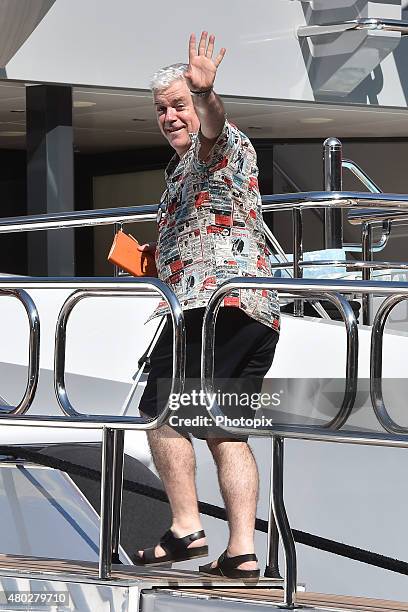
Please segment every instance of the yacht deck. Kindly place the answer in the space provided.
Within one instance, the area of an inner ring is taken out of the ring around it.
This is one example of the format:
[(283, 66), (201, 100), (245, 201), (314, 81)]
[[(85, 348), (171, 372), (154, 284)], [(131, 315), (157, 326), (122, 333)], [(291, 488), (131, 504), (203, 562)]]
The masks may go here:
[[(160, 568), (151, 569), (125, 565), (121, 566), (114, 566), (110, 580), (101, 580), (98, 576), (98, 563), (58, 559), (52, 559), (2, 554), (0, 558), (0, 584), (3, 590), (10, 590), (10, 581), (27, 578), (38, 581), (51, 590), (60, 589), (62, 584), (70, 585), (85, 586), (97, 585), (112, 588), (136, 589), (139, 594), (147, 589), (163, 595), (182, 596), (184, 601), (190, 597), (196, 601), (208, 602), (209, 610), (212, 606), (211, 602), (236, 602), (237, 608), (245, 610), (245, 604), (256, 604), (259, 612), (270, 608), (275, 609), (282, 601), (282, 580), (277, 580), (262, 578), (256, 585), (244, 586), (241, 582), (215, 577), (205, 577), (193, 571)], [(408, 612), (408, 603), (303, 592), (303, 587), (299, 589), (297, 601), (299, 605), (306, 606), (306, 610), (317, 610), (329, 612), (348, 610), (370, 612)]]

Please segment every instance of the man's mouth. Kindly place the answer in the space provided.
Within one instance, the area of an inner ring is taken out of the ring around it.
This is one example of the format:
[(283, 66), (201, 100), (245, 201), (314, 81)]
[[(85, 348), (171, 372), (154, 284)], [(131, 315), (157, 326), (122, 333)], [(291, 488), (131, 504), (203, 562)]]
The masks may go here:
[(181, 130), (182, 129), (184, 128), (182, 127), (180, 127), (178, 128), (167, 129), (166, 132), (168, 133), (173, 133)]

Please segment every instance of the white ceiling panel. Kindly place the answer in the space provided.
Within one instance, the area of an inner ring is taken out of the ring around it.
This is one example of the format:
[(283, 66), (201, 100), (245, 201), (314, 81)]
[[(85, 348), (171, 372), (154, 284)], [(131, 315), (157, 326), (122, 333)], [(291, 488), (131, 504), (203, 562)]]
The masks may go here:
[[(383, 138), (408, 137), (408, 111), (404, 109), (296, 102), (279, 100), (224, 98), (228, 118), (252, 138), (295, 139), (325, 138), (329, 136), (361, 138), (372, 137)], [(87, 153), (162, 146), (165, 142), (158, 129), (150, 91), (91, 89), (80, 87), (73, 90), (74, 109), (73, 116), (75, 149)], [(2, 81), (0, 85), (0, 148), (24, 149), (25, 145), (25, 84)]]

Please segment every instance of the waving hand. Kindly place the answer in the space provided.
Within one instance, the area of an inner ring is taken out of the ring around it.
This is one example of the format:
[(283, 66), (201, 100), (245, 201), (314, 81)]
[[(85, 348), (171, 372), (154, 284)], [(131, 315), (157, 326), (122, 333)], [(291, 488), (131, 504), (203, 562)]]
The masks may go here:
[(189, 42), (189, 66), (184, 75), (188, 86), (192, 92), (199, 92), (211, 90), (213, 86), (217, 70), (225, 54), (226, 49), (222, 48), (214, 60), (213, 57), (215, 36), (211, 34), (207, 42), (208, 33), (203, 30), (197, 50), (196, 45), (196, 39), (195, 34), (191, 34)]

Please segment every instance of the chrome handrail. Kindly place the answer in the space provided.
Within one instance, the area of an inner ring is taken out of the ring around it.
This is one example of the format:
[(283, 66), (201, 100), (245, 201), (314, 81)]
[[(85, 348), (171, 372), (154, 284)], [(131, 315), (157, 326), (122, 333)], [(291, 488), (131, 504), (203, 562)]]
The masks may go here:
[[(93, 415), (85, 415), (76, 411), (69, 400), (66, 388), (65, 377), (66, 327), (73, 309), (83, 298), (96, 297), (125, 297), (140, 296), (140, 289), (155, 287), (168, 304), (172, 303), (174, 310), (172, 314), (174, 325), (173, 348), (173, 362), (172, 383), (169, 398), (181, 392), (184, 384), (185, 340), (181, 327), (176, 326), (176, 316), (181, 320), (181, 310), (178, 301), (169, 289), (163, 290), (166, 285), (157, 279), (149, 278), (135, 279), (139, 287), (136, 293), (128, 289), (125, 294), (122, 290), (90, 290), (85, 289), (76, 291), (69, 296), (64, 303), (59, 314), (56, 327), (55, 350), (55, 365), (54, 369), (55, 379), (55, 390), (58, 402), (64, 414), (70, 417), (81, 417), (92, 420), (98, 417), (98, 421), (112, 426), (112, 422), (117, 422), (118, 417), (122, 423), (126, 420), (132, 422), (133, 418), (123, 415), (116, 417)], [(168, 401), (164, 410), (154, 421), (147, 421), (141, 417), (135, 417), (144, 425), (143, 429), (147, 430), (161, 426), (166, 420), (170, 410)]]
[[(303, 268), (312, 267), (344, 267), (353, 268), (359, 270), (366, 268), (367, 269), (408, 269), (408, 262), (378, 262), (357, 260), (320, 260), (316, 261), (310, 260), (302, 260), (298, 262), (299, 267)], [(280, 263), (271, 263), (271, 268), (276, 270), (285, 269), (291, 269), (293, 266), (292, 262), (284, 262)]]
[[(408, 196), (400, 194), (381, 193), (373, 195), (367, 192), (331, 191), (312, 191), (304, 192), (278, 194), (262, 196), (262, 212), (270, 212), (284, 210), (316, 208), (357, 208), (361, 207), (373, 209), (370, 213), (373, 219), (367, 218), (368, 212), (361, 215), (361, 220), (357, 216), (350, 222), (358, 225), (361, 221), (374, 221), (382, 220), (380, 216), (386, 214), (394, 215), (399, 218), (408, 213), (400, 209), (408, 208)], [(52, 213), (41, 215), (32, 215), (4, 218), (0, 219), (0, 233), (10, 233), (30, 231), (45, 231), (57, 229), (136, 222), (141, 221), (152, 221), (156, 219), (158, 204), (150, 205), (79, 211), (74, 211), (66, 213)]]
[[(335, 191), (325, 192), (307, 192), (292, 194), (280, 194), (262, 197), (263, 209), (269, 211), (292, 209), (294, 214), (298, 211), (296, 217), (298, 221), (297, 225), (301, 224), (301, 211), (312, 207), (334, 208), (338, 207), (351, 209), (364, 206), (369, 209), (376, 209), (380, 207), (390, 213), (389, 217), (395, 214), (395, 209), (408, 209), (408, 196), (399, 194), (354, 192)], [(372, 227), (369, 221), (364, 221), (362, 231), (362, 253), (364, 262), (372, 261)], [(303, 230), (294, 227), (293, 236), (293, 263), (294, 277), (299, 279), (301, 267), (298, 263), (302, 261), (303, 250), (301, 242), (297, 238), (297, 234)], [(364, 324), (370, 324), (371, 297), (363, 294), (362, 299), (362, 316)], [(363, 280), (368, 281), (370, 277), (370, 267), (361, 265)], [(408, 218), (408, 210), (399, 211)]]
[(394, 209), (389, 210), (382, 208), (372, 208), (374, 209), (351, 210), (348, 215), (348, 220), (351, 225), (360, 225), (368, 222), (374, 224), (389, 220), (389, 221), (404, 222), (408, 221), (408, 214), (406, 210)]
[[(9, 277), (6, 279), (0, 278), (0, 291), (18, 288), (31, 289), (65, 289), (78, 290), (83, 293), (117, 296), (119, 293), (125, 297), (140, 297), (151, 294), (151, 288), (155, 289), (168, 304), (173, 323), (173, 353), (176, 357), (174, 363), (174, 387), (172, 392), (177, 394), (182, 392), (184, 377), (185, 353), (185, 332), (183, 312), (175, 295), (167, 285), (158, 279), (154, 278), (143, 278), (121, 277), (114, 280), (110, 278), (77, 278)], [(100, 429), (107, 427), (114, 429), (148, 430), (157, 428), (164, 422), (170, 411), (169, 402), (162, 413), (152, 420), (147, 420), (141, 417), (85, 415), (78, 416), (78, 413), (72, 412), (72, 416), (19, 415), (18, 419), (11, 418), (7, 415), (0, 415), (0, 424), (9, 425), (34, 425), (44, 427), (58, 427)], [(73, 294), (72, 301), (70, 296), (63, 307), (58, 322), (56, 330), (55, 371), (55, 384), (58, 389), (59, 400), (68, 414), (70, 410), (70, 404), (66, 400), (66, 393), (63, 373), (66, 324), (69, 313), (69, 308), (77, 298), (85, 297)]]
[[(355, 162), (352, 160), (342, 158), (336, 161), (334, 165), (348, 170), (372, 193), (382, 193), (382, 191), (365, 171)], [(382, 235), (378, 241), (372, 244), (372, 252), (380, 252), (387, 244), (391, 229), (391, 225), (390, 221), (383, 221)], [(295, 182), (279, 165), (275, 160), (272, 167), (289, 183), (294, 192), (302, 192), (301, 188)], [(325, 175), (324, 179), (325, 185), (329, 191), (333, 189), (329, 183), (334, 183), (336, 179), (333, 181), (332, 176), (329, 172), (330, 168), (329, 160), (325, 160), (324, 169), (325, 167)], [(342, 247), (351, 252), (362, 252), (361, 244), (353, 243), (344, 243)], [(325, 152), (330, 147), (331, 139), (324, 142), (324, 148)], [(352, 210), (349, 215), (355, 214)]]
[[(363, 205), (370, 208), (376, 206), (388, 207), (407, 208), (408, 198), (399, 194), (376, 194), (375, 200), (370, 193), (334, 191), (332, 192), (302, 192), (295, 194), (279, 194), (271, 196), (262, 196), (262, 207), (265, 212), (279, 210), (292, 209), (294, 222), (294, 245), (293, 274), (294, 278), (301, 278), (301, 268), (298, 264), (302, 259), (302, 227), (301, 210), (305, 208), (351, 208)], [(134, 222), (153, 221), (158, 208), (156, 204), (136, 207), (123, 207), (99, 210), (73, 211), (66, 213), (54, 213), (43, 215), (34, 215), (23, 217), (13, 217), (0, 220), (0, 233), (9, 233), (27, 231), (47, 230)], [(367, 231), (362, 235), (366, 236), (364, 254), (364, 260), (368, 260), (372, 252), (371, 245), (371, 235)], [(363, 322), (369, 323), (369, 304), (367, 298), (363, 295)], [(303, 303), (298, 298), (295, 302), (295, 314), (300, 317), (303, 313)], [(368, 279), (370, 271), (363, 269), (363, 277)], [(318, 305), (319, 314), (325, 316), (322, 307)], [(334, 139), (328, 139), (325, 144), (330, 144), (331, 140), (337, 143), (341, 142)], [(330, 169), (326, 163), (326, 170)]]
[(374, 194), (367, 192), (343, 191), (310, 191), (304, 192), (268, 195), (262, 196), (263, 208), (263, 212), (271, 212), (281, 210), (291, 210), (294, 208), (302, 209), (317, 208), (360, 208), (403, 209), (408, 208), (408, 195), (389, 193), (382, 193)]
[[(326, 191), (342, 191), (343, 187), (342, 176), (342, 144), (340, 140), (334, 137), (328, 137), (323, 144), (323, 189)], [(343, 242), (343, 226), (342, 211), (339, 209), (332, 209), (326, 208), (324, 211), (324, 249), (335, 248), (342, 248)]]
[[(46, 427), (74, 427), (103, 429), (103, 481), (101, 501), (101, 538), (99, 576), (106, 577), (110, 574), (110, 553), (112, 541), (113, 492), (110, 488), (115, 451), (114, 435), (124, 429), (151, 429), (163, 422), (167, 415), (162, 413), (156, 420), (145, 422), (127, 417), (114, 421), (104, 416), (99, 422), (98, 417), (76, 416), (64, 417), (20, 416), (16, 419), (5, 416), (0, 417), (0, 423), (10, 425), (31, 424)], [(10, 218), (0, 220), (0, 233), (57, 229), (155, 220), (157, 205), (142, 207), (129, 207)], [(263, 196), (263, 211), (293, 209), (295, 214), (300, 213), (302, 208), (351, 208), (359, 206), (389, 208), (408, 208), (408, 198), (397, 194), (378, 194), (375, 200), (369, 198), (370, 194), (338, 191), (329, 193), (321, 192), (308, 192), (301, 194), (281, 194), (277, 196)], [(112, 282), (112, 279), (55, 279), (41, 278), (33, 279), (10, 278), (0, 282), (0, 289), (31, 288), (53, 288), (76, 289), (88, 295), (105, 295), (123, 292), (130, 296), (147, 295), (149, 288), (140, 286), (144, 283), (150, 287), (161, 281), (154, 280), (122, 278)], [(260, 435), (272, 435), (275, 439), (287, 437), (362, 444), (372, 444), (388, 446), (408, 446), (407, 438), (380, 434), (332, 431), (324, 428), (293, 426), (274, 426), (271, 430)], [(337, 288), (330, 284), (325, 296), (341, 306), (350, 330), (356, 328), (354, 315), (346, 302), (339, 296), (332, 294), (342, 290), (346, 292), (378, 292), (379, 282), (371, 291), (369, 283), (355, 282), (337, 284)], [(279, 284), (294, 297), (321, 295), (322, 284), (297, 280), (293, 289), (281, 278)], [(180, 357), (180, 363), (184, 358), (184, 353), (177, 341), (184, 340), (184, 325), (180, 306), (171, 291), (165, 287), (177, 302), (177, 313), (170, 307), (174, 324), (173, 349)], [(71, 307), (76, 303), (74, 294), (67, 302), (59, 323), (60, 340), (65, 341), (65, 328)], [(64, 410), (73, 410), (66, 395), (64, 379), (56, 376), (56, 384), (60, 391)], [(333, 427), (341, 427), (349, 409), (344, 403)], [(301, 270), (300, 241), (295, 254), (297, 269)], [(60, 355), (60, 362), (56, 366), (56, 374), (60, 375), (64, 365)], [(348, 363), (352, 369), (357, 367), (357, 361), (350, 357)], [(395, 283), (386, 283), (388, 294), (395, 288)], [(289, 574), (289, 582), (293, 583), (296, 572)], [(129, 283), (141, 285), (137, 288), (125, 287)], [(272, 280), (274, 289), (279, 285), (277, 280)], [(348, 371), (346, 380), (354, 380)], [(283, 518), (281, 514), (279, 526), (281, 531)], [(351, 397), (350, 389), (346, 387), (346, 394)], [(272, 279), (258, 279), (264, 282)]]
[[(224, 414), (216, 401), (213, 386), (214, 364), (214, 338), (217, 313), (225, 296), (235, 289), (272, 289), (286, 294), (314, 296), (329, 295), (334, 298), (340, 293), (348, 293), (361, 292), (379, 295), (391, 295), (390, 299), (384, 302), (384, 316), (379, 316), (382, 326), (381, 335), (386, 317), (396, 300), (401, 299), (401, 295), (393, 296), (394, 292), (401, 294), (408, 300), (408, 283), (353, 281), (328, 281), (257, 278), (253, 279), (237, 277), (229, 280), (216, 289), (206, 308), (203, 321), (201, 365), (201, 384), (208, 412), (218, 427), (229, 435), (243, 434), (273, 437), (273, 472), (271, 493), (274, 519), (283, 545), (286, 567), (284, 589), (283, 608), (293, 609), (296, 598), (297, 582), (297, 567), (296, 550), (292, 533), (286, 512), (283, 495), (283, 450), (284, 438), (397, 447), (408, 448), (408, 435), (394, 434), (368, 432), (342, 431), (320, 427), (283, 424), (261, 425), (257, 428), (227, 426)], [(270, 519), (268, 527), (268, 558), (273, 557), (277, 544), (273, 520)], [(379, 348), (372, 344), (371, 365), (371, 385), (373, 381), (373, 375), (378, 374), (378, 370), (373, 370)], [(357, 367), (357, 360), (353, 366), (348, 358), (347, 378), (350, 378)], [(349, 312), (348, 317), (352, 328), (356, 330), (354, 314)], [(374, 404), (376, 414), (381, 426), (385, 425), (377, 408)], [(217, 417), (224, 418), (223, 425), (218, 421)], [(376, 396), (372, 389), (373, 404)], [(347, 420), (339, 423), (340, 428)], [(374, 325), (372, 339), (376, 329)]]
[[(9, 277), (0, 281), (0, 294), (12, 294), (22, 300), (28, 313), (36, 310), (31, 298), (23, 300), (25, 293), (21, 288), (73, 289), (77, 291), (69, 296), (62, 307), (56, 327), (54, 381), (57, 398), (65, 417), (26, 416), (24, 413), (28, 408), (34, 396), (39, 370), (38, 354), (39, 342), (37, 337), (37, 353), (30, 352), (30, 366), (34, 368), (34, 375), (31, 379), (30, 393), (26, 393), (27, 405), (18, 405), (20, 410), (17, 418), (12, 418), (16, 412), (16, 408), (7, 414), (0, 414), (0, 425), (33, 425), (43, 427), (65, 427), (102, 429), (103, 435), (102, 447), (101, 490), (101, 517), (99, 559), (99, 579), (110, 578), (113, 552), (118, 556), (119, 544), (120, 511), (123, 481), (123, 429), (145, 431), (160, 427), (165, 421), (170, 411), (170, 398), (181, 393), (183, 389), (185, 370), (185, 330), (183, 313), (175, 294), (161, 280), (154, 278), (119, 278), (113, 279), (65, 278), (37, 278)], [(161, 413), (151, 420), (142, 417), (87, 415), (82, 415), (73, 408), (68, 398), (65, 385), (65, 355), (66, 325), (73, 307), (84, 297), (116, 296), (137, 297), (145, 295), (151, 288), (155, 289), (168, 304), (173, 323), (173, 370), (171, 388), (168, 400)], [(33, 332), (30, 336), (30, 349), (35, 342)], [(35, 332), (39, 334), (39, 323), (35, 328)]]
[(387, 31), (399, 33), (403, 36), (408, 35), (408, 22), (400, 20), (381, 18), (356, 18), (358, 19), (348, 20), (341, 22), (332, 22), (325, 24), (300, 26), (297, 30), (297, 36), (300, 38), (312, 37), (330, 34), (339, 34), (348, 31), (356, 31), (360, 30), (373, 31)]
[(372, 193), (382, 193), (382, 191), (374, 182), (364, 170), (355, 162), (351, 160), (342, 158), (342, 167), (350, 171), (355, 177), (359, 179), (362, 184)]
[[(295, 282), (291, 280), (284, 284), (284, 290), (281, 284), (282, 279), (277, 280), (269, 278), (248, 278), (236, 277), (222, 284), (213, 294), (208, 303), (203, 320), (202, 337), (202, 353), (201, 358), (202, 376), (201, 381), (203, 390), (206, 396), (207, 408), (214, 420), (223, 416), (222, 410), (216, 401), (213, 385), (214, 365), (214, 349), (216, 318), (223, 299), (234, 289), (263, 289), (284, 291), (295, 296), (307, 296), (313, 299), (325, 299), (332, 302), (340, 312), (346, 327), (347, 337), (346, 368), (346, 384), (343, 401), (339, 410), (335, 417), (320, 429), (339, 429), (346, 423), (354, 405), (357, 389), (358, 363), (358, 327), (354, 313), (349, 303), (338, 292), (328, 291), (316, 284), (314, 291), (302, 289), (306, 281), (299, 280)], [(242, 428), (225, 427), (221, 427), (229, 432), (241, 430)], [(304, 426), (308, 429), (315, 430), (315, 426)], [(253, 434), (253, 430), (245, 429), (246, 433)], [(212, 402), (207, 401), (212, 397), (214, 398)]]
[(0, 415), (18, 415), (25, 414), (33, 402), (38, 383), (39, 377), (40, 349), (40, 321), (37, 309), (34, 302), (28, 293), (22, 289), (18, 290), (10, 289), (0, 289), (0, 295), (10, 296), (18, 299), (22, 304), (26, 312), (29, 324), (29, 347), (28, 366), (27, 385), (23, 397), (17, 406), (4, 405), (0, 405)]
[[(382, 193), (382, 191), (362, 168), (352, 160), (344, 159), (342, 161), (342, 168), (349, 170), (371, 193)], [(372, 242), (371, 247), (371, 253), (383, 251), (388, 242), (391, 231), (391, 220), (384, 220), (382, 223), (382, 234), (377, 242)], [(362, 252), (362, 245), (355, 243), (344, 243), (343, 246), (348, 252)], [(349, 217), (353, 215), (353, 211), (349, 211)]]
[[(392, 224), (390, 218), (389, 212), (386, 220), (382, 221), (381, 226), (381, 234), (378, 240), (372, 242), (371, 247), (371, 253), (378, 253), (382, 251), (387, 246), (391, 233)], [(361, 253), (363, 249), (361, 244), (355, 243), (344, 243), (343, 248), (350, 253), (354, 252)], [(371, 222), (374, 228), (376, 222)]]
[(387, 432), (397, 434), (408, 434), (408, 427), (401, 426), (393, 420), (386, 409), (382, 388), (382, 369), (383, 339), (385, 324), (391, 312), (400, 302), (408, 300), (408, 291), (404, 294), (398, 294), (389, 296), (381, 305), (378, 310), (374, 319), (372, 329), (370, 355), (370, 391), (372, 404), (378, 420)]
[[(372, 193), (383, 193), (380, 189), (362, 168), (354, 161), (342, 158), (342, 142), (335, 138), (327, 138), (323, 144), (323, 187), (326, 192), (338, 190), (342, 191), (342, 170), (347, 169)], [(325, 248), (334, 247), (338, 245), (350, 252), (364, 252), (365, 259), (372, 259), (372, 254), (383, 250), (388, 242), (391, 230), (391, 221), (382, 221), (382, 233), (380, 239), (376, 242), (372, 242), (372, 233), (367, 231), (367, 226), (363, 225), (362, 236), (362, 244), (352, 243), (344, 243), (342, 232), (342, 221), (341, 214), (336, 216), (335, 211), (324, 209), (324, 232)], [(293, 211), (293, 233), (294, 251), (293, 278), (300, 278), (302, 265), (299, 259), (295, 245), (300, 240), (295, 238), (297, 233), (302, 234), (302, 220), (300, 214)], [(300, 188), (277, 163), (273, 161), (273, 166), (293, 188), (297, 192), (301, 192)], [(363, 319), (365, 323), (369, 323), (370, 313), (370, 300), (363, 295)], [(295, 316), (303, 316), (303, 304), (301, 300), (295, 300), (294, 309)], [(314, 307), (323, 318), (330, 318), (318, 302)], [(366, 268), (363, 274), (363, 280), (370, 280), (370, 268)], [(286, 255), (281, 248), (277, 250), (284, 261), (288, 262)], [(278, 266), (272, 266), (276, 269), (283, 269)], [(313, 209), (317, 214), (319, 210)], [(299, 250), (303, 251), (302, 245)]]
[[(201, 382), (205, 397), (207, 409), (213, 418), (224, 416), (212, 393), (213, 355), (216, 316), (223, 298), (235, 289), (270, 289), (278, 292), (297, 296), (301, 295), (310, 297), (321, 294), (364, 293), (380, 296), (408, 295), (408, 283), (389, 281), (348, 281), (304, 279), (295, 281), (291, 279), (259, 278), (253, 279), (249, 278), (235, 277), (224, 283), (216, 289), (207, 306), (203, 321), (203, 340), (201, 360)], [(285, 437), (301, 438), (311, 432), (311, 439), (335, 441), (359, 440), (362, 435), (354, 432), (334, 432), (324, 427), (316, 427), (292, 425), (275, 425), (271, 427), (247, 428), (222, 426), (226, 433), (269, 436), (277, 435)], [(374, 435), (364, 433), (365, 443), (375, 443), (383, 437)], [(386, 439), (391, 442), (394, 437)], [(405, 440), (408, 446), (408, 435)]]
[(52, 213), (3, 218), (0, 221), (0, 233), (10, 233), (32, 231), (42, 231), (67, 228), (75, 228), (100, 225), (109, 225), (117, 223), (128, 223), (155, 220), (157, 215), (158, 205), (152, 205), (134, 206), (78, 211), (73, 211), (61, 213)]

